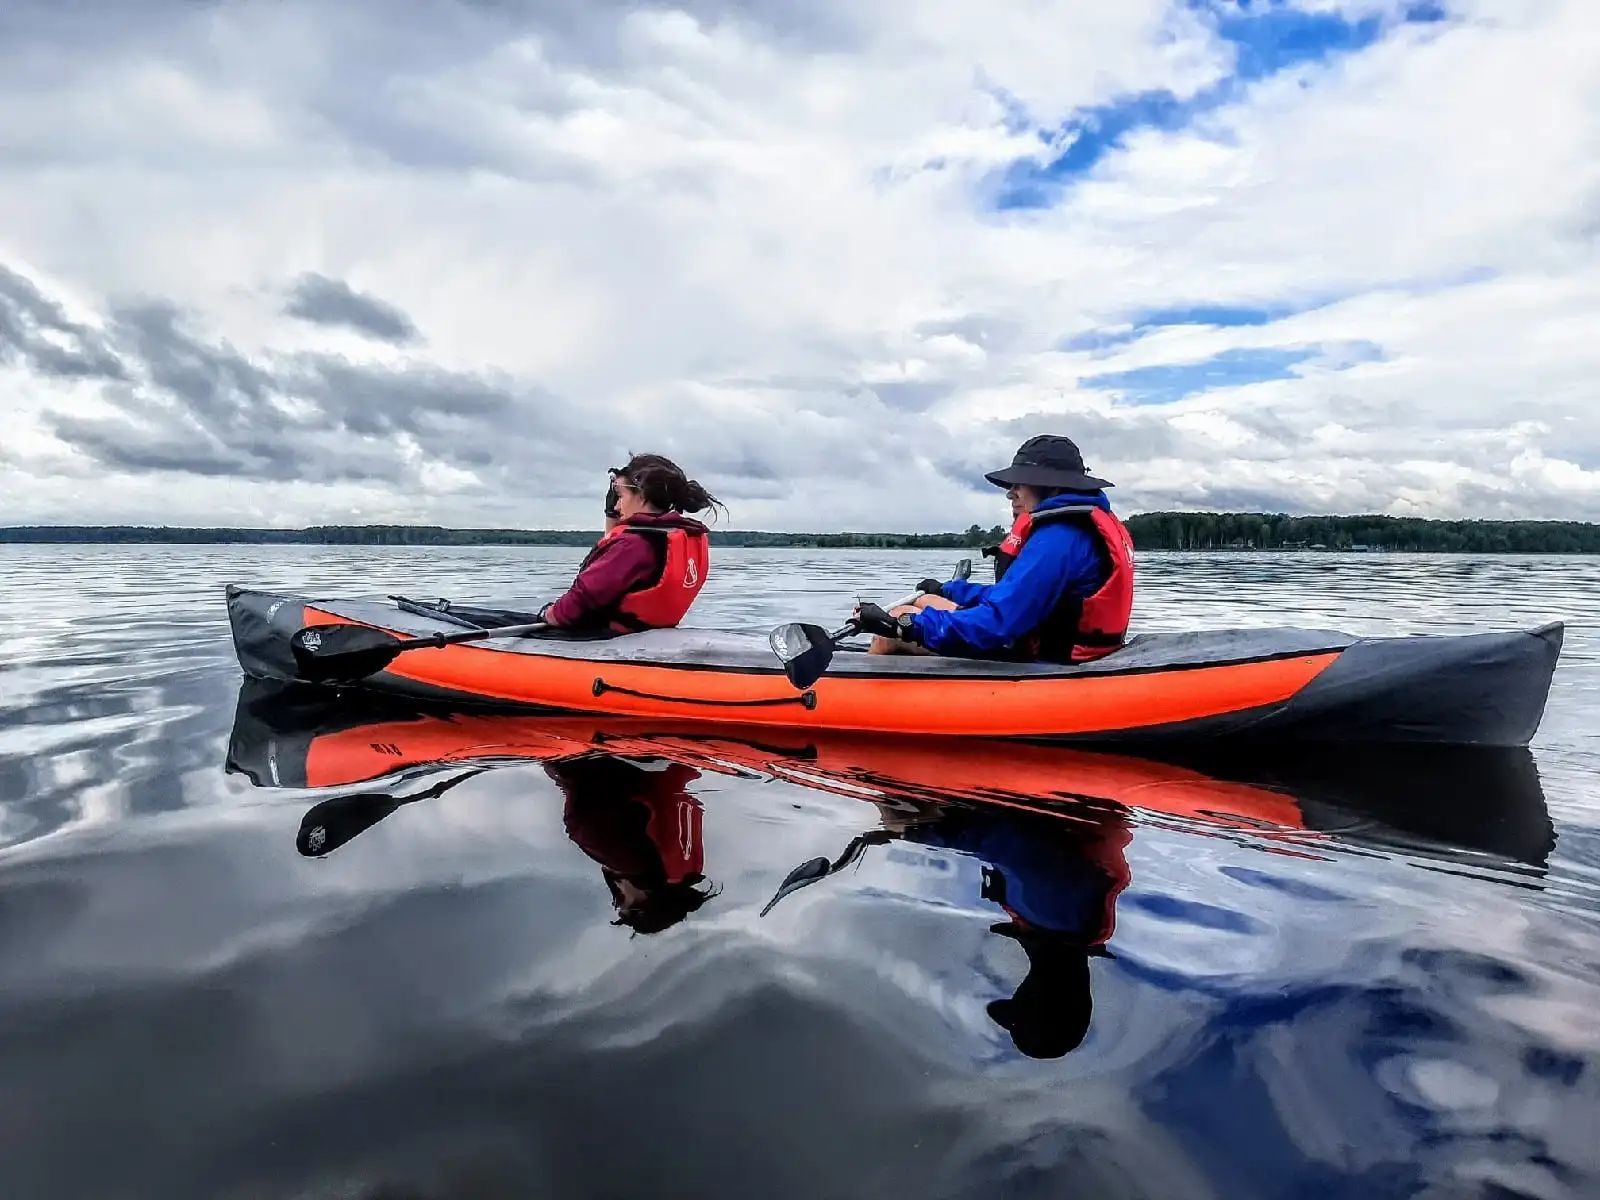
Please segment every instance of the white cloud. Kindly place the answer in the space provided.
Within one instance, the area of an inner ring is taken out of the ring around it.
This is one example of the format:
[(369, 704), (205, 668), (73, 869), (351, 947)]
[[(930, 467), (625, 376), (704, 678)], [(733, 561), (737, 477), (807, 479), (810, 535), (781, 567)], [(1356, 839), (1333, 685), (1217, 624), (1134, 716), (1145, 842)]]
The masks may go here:
[[(278, 438), (305, 459), (320, 403), (305, 366), (338, 355), (366, 374), (363, 404), (382, 409), (396, 379), (479, 381), (504, 403), (492, 416), (412, 410), (403, 445), (359, 429), (359, 410), (342, 411), (313, 441), (350, 440), (342, 477), (294, 477), (274, 445), (257, 446), (248, 481), (92, 457), (61, 420), (127, 412), (152, 436), (143, 460), (165, 462), (187, 417), (124, 337), (134, 378), (120, 385), (60, 377), (7, 350), (0, 307), (0, 394), (19, 415), (0, 457), (5, 521), (413, 519), (458, 524), (592, 524), (602, 467), (629, 448), (668, 451), (725, 496), (740, 527), (950, 528), (999, 520), (1001, 503), (977, 478), (1035, 427), (1075, 434), (1124, 509), (1206, 504), (1436, 514), (1600, 517), (1597, 385), (1600, 21), (1585, 0), (1453, 5), (1450, 22), (1389, 28), (1373, 47), (1261, 81), (1177, 131), (1136, 130), (1048, 210), (993, 212), (994, 176), (1014, 161), (1049, 157), (1046, 133), (1077, 109), (1145, 90), (1192, 96), (1223, 78), (1234, 55), (1197, 12), (1164, 1), (1034, 4), (1005, 17), (973, 4), (477, 6), (437, 0), (403, 23), (378, 4), (193, 5), (145, 0), (107, 22), (23, 0), (0, 23), (0, 261), (88, 328), (114, 330), (116, 306), (142, 296), (176, 303), (205, 354), (230, 352), (280, 381), (249, 428), (263, 438), (268, 410), (286, 418)], [(1289, 379), (1211, 389), (1174, 404), (1130, 409), (1086, 377), (1273, 347), (1311, 352)], [(417, 343), (392, 347), (284, 315), (285, 290), (314, 274), (392, 307), (418, 328)], [(1266, 325), (1169, 327), (1097, 354), (1060, 352), (1063, 339), (1152, 310), (1202, 304), (1314, 306)], [(1303, 0), (1300, 7), (1394, 19), (1399, 7), (1379, 0)], [(221, 406), (206, 427), (225, 443), (246, 428)]]

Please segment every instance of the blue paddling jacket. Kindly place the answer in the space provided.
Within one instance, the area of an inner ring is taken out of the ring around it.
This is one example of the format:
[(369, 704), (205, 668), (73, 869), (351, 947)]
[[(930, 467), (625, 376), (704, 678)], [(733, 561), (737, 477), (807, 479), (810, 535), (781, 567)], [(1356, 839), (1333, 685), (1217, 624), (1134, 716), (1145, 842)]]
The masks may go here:
[[(1086, 522), (1059, 520), (1037, 526), (1027, 540), (1026, 551), (1013, 562), (1000, 582), (990, 585), (954, 580), (942, 585), (940, 594), (961, 606), (957, 611), (921, 610), (913, 620), (923, 645), (940, 655), (977, 657), (1015, 653), (1044, 624), (1065, 597), (1088, 597), (1100, 589), (1112, 572), (1098, 538)], [(1035, 510), (1036, 514), (1073, 506), (1094, 506), (1110, 512), (1110, 504), (1103, 492), (1065, 493), (1049, 498)]]

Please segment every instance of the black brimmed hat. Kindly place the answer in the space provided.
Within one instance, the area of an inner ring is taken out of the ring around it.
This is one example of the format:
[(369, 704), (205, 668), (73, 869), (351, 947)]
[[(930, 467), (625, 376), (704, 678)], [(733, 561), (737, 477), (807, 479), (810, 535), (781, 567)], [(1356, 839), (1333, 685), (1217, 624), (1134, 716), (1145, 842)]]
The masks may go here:
[(996, 486), (1006, 488), (1017, 485), (1061, 488), (1092, 491), (1113, 486), (1110, 482), (1087, 474), (1080, 452), (1074, 442), (1064, 436), (1040, 435), (1029, 439), (1017, 450), (1011, 466), (985, 475), (986, 479)]

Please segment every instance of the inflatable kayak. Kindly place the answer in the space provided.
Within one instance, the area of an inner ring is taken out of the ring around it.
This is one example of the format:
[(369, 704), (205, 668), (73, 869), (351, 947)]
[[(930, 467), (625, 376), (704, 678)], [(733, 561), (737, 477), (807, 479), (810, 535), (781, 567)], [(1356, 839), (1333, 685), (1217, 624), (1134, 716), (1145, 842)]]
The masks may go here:
[(1413, 746), (1373, 747), (1356, 756), (1339, 747), (1257, 748), (1247, 755), (1187, 752), (1158, 759), (1095, 750), (1001, 741), (793, 731), (608, 717), (558, 717), (427, 710), (382, 697), (247, 679), (240, 691), (226, 767), (262, 787), (340, 789), (387, 780), (394, 791), (416, 773), (528, 763), (564, 763), (599, 757), (679, 764), (700, 773), (777, 781), (883, 805), (972, 805), (1084, 824), (1135, 814), (1144, 822), (1176, 821), (1192, 832), (1250, 836), (1294, 853), (1313, 852), (1325, 840), (1442, 855), (1459, 849), (1487, 855), (1503, 864), (1542, 868), (1555, 839), (1535, 764), (1527, 750)]
[[(827, 730), (1049, 740), (1133, 741), (1227, 737), (1272, 741), (1417, 742), (1526, 746), (1542, 716), (1562, 640), (1562, 625), (1551, 624), (1531, 631), (1365, 639), (1331, 631), (1275, 628), (1139, 635), (1107, 657), (1080, 666), (839, 652), (824, 676), (802, 691), (794, 687), (762, 634), (679, 628), (593, 640), (532, 636), (414, 649), (359, 682), (365, 689), (447, 704)], [(461, 633), (460, 622), (371, 600), (323, 601), (229, 587), (228, 605), (236, 651), (246, 673), (263, 679), (301, 679), (290, 639), (307, 627), (354, 625), (385, 631), (400, 640)]]

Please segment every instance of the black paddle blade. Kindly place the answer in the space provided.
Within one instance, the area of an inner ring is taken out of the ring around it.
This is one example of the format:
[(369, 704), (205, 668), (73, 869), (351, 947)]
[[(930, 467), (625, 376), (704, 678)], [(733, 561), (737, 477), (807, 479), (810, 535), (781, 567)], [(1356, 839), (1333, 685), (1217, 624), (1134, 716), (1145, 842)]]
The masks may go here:
[(305, 814), (296, 837), (296, 848), (304, 857), (321, 857), (332, 852), (395, 811), (402, 803), (388, 794), (376, 793), (337, 797), (318, 803)]
[(359, 793), (331, 798), (314, 805), (303, 817), (296, 839), (296, 848), (305, 857), (321, 857), (342, 846), (404, 805), (437, 798), (488, 768), (477, 768), (443, 780), (420, 792), (402, 797), (383, 792)]
[(300, 629), (289, 641), (300, 677), (311, 682), (341, 682), (358, 680), (383, 669), (396, 657), (406, 642), (383, 630), (357, 625), (334, 625)]
[(784, 897), (827, 876), (832, 871), (828, 858), (817, 857), (802, 864), (789, 873), (772, 899), (759, 914), (764, 917)]
[(828, 668), (836, 646), (826, 630), (814, 625), (794, 623), (775, 628), (770, 635), (769, 642), (774, 652), (784, 665), (786, 676), (795, 688), (802, 691), (811, 687)]

